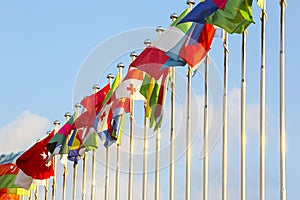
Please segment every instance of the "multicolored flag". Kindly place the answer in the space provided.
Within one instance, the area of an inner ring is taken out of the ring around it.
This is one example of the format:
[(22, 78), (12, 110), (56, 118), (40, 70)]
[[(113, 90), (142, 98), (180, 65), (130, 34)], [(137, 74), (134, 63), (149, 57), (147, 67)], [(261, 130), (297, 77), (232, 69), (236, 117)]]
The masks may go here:
[(30, 148), (26, 151), (16, 160), (16, 164), (26, 175), (30, 176), (35, 179), (45, 179), (49, 178), (54, 175), (53, 165), (51, 164), (48, 165), (47, 161), (49, 157), (47, 147), (46, 149), (46, 144), (53, 138), (54, 134), (54, 129), (52, 132), (39, 141), (37, 142)]

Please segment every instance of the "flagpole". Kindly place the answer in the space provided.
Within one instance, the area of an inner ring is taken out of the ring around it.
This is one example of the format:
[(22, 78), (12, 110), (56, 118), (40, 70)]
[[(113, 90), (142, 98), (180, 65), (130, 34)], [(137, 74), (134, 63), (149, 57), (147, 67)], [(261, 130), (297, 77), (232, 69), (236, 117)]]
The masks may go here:
[(247, 31), (244, 31), (242, 35), (242, 61), (241, 88), (241, 200), (246, 200), (246, 47)]
[[(130, 100), (130, 110), (131, 108), (130, 117), (130, 148), (129, 165), (129, 176), (128, 193), (128, 200), (132, 200), (133, 194), (132, 196), (133, 182), (133, 129), (134, 109), (134, 102), (132, 98)], [(133, 62), (137, 56), (138, 55), (134, 52), (133, 51), (130, 55), (131, 59), (132, 59), (131, 61)]]
[(228, 144), (227, 140), (228, 136), (227, 131), (227, 102), (228, 82), (228, 52), (229, 54), (228, 47), (228, 36), (227, 32), (224, 31), (223, 41), (224, 53), (224, 78), (223, 97), (223, 148), (222, 152), (223, 156), (222, 161), (222, 200), (227, 200), (228, 195), (227, 193), (228, 173)]
[(209, 63), (208, 56), (206, 56), (205, 61), (205, 82), (204, 107), (204, 135), (203, 139), (204, 143), (204, 152), (203, 171), (203, 200), (208, 200), (208, 158), (208, 119), (209, 121), (208, 114), (208, 86), (209, 80), (208, 82), (209, 67)]
[[(105, 186), (105, 200), (108, 200), (109, 198), (109, 160), (110, 150), (108, 145), (106, 148), (106, 171)], [(114, 76), (110, 73), (111, 74), (108, 74), (106, 78), (107, 78), (110, 85), (111, 85), (112, 79), (113, 81)]]
[[(147, 170), (148, 162), (147, 157), (148, 151), (147, 153), (148, 148), (147, 143), (147, 115), (146, 117), (147, 109), (147, 100), (145, 100), (144, 103), (144, 137), (144, 147), (143, 164), (143, 190), (142, 194), (143, 200), (146, 200), (147, 198), (147, 182), (148, 174)], [(147, 47), (151, 45), (151, 41), (148, 39), (147, 38), (144, 42), (145, 46)]]
[[(63, 186), (62, 199), (65, 200), (66, 198), (66, 189), (67, 175), (68, 171), (67, 173), (67, 161), (64, 165), (63, 172)], [(64, 116), (65, 116), (66, 122), (70, 119), (71, 115), (69, 112), (66, 112)], [(66, 139), (65, 146), (67, 146), (68, 141)]]
[[(77, 164), (73, 166), (73, 200), (76, 200), (76, 194), (77, 182), (77, 178), (78, 164)], [(81, 107), (82, 106), (78, 103), (76, 103), (75, 106), (75, 117), (76, 119), (79, 115), (79, 110)]]
[(287, 5), (285, 0), (281, 0), (280, 3), (281, 8), (280, 29), (280, 200), (286, 200), (286, 131), (285, 124), (286, 120), (285, 113), (285, 13), (286, 7)]
[(83, 175), (82, 180), (82, 200), (85, 200), (86, 198), (86, 176), (87, 160), (87, 156), (86, 152), (84, 152), (83, 157), (83, 172), (82, 177)]
[[(156, 154), (155, 171), (155, 199), (158, 200), (160, 199), (160, 168), (160, 149), (160, 128), (158, 127), (156, 131)], [(164, 28), (160, 26), (159, 25), (156, 29), (156, 30), (158, 34), (158, 38), (161, 35), (164, 30)]]
[[(171, 118), (170, 137), (170, 179), (170, 189), (169, 200), (174, 200), (174, 145), (175, 139), (174, 135), (175, 119), (175, 67), (171, 67)], [(178, 17), (178, 15), (176, 13), (172, 13), (170, 17), (171, 21), (174, 22)]]
[(266, 109), (265, 107), (266, 103), (265, 92), (266, 94), (265, 73), (265, 44), (266, 22), (266, 15), (265, 11), (266, 7), (266, 0), (263, 0), (263, 7), (261, 11), (261, 71), (260, 92), (260, 200), (265, 200), (266, 197), (265, 192), (265, 181), (266, 159), (266, 126), (265, 128), (266, 120)]
[[(56, 155), (53, 159), (53, 163), (54, 175), (52, 181), (52, 200), (55, 200), (56, 192)], [(58, 131), (58, 130), (60, 123), (58, 120), (55, 120), (53, 124), (55, 125), (55, 133), (59, 132)]]
[(38, 187), (39, 187), (36, 183), (35, 187), (35, 191), (34, 196), (35, 194), (35, 200), (36, 200), (40, 199), (38, 197)]
[[(120, 196), (119, 192), (120, 184), (120, 143), (118, 143), (117, 146), (117, 153), (116, 170), (116, 181), (115, 196), (115, 200), (119, 200)], [(125, 67), (123, 63), (119, 63), (117, 66), (120, 78), (121, 80), (122, 78), (122, 69)]]
[[(187, 92), (187, 114), (186, 133), (186, 198), (184, 199), (189, 200), (190, 200), (190, 186), (191, 164), (191, 135), (190, 131), (191, 127), (191, 121), (190, 117), (191, 113), (191, 106), (190, 108), (191, 100), (191, 92), (192, 82), (191, 84), (192, 71), (190, 66), (188, 66), (187, 75), (188, 79)], [(193, 0), (187, 0), (187, 3), (191, 10), (196, 1)]]
[[(95, 198), (95, 184), (96, 186), (95, 180), (97, 179), (95, 179), (96, 163), (96, 149), (93, 150), (92, 159), (92, 173), (91, 188), (91, 200), (94, 200)], [(100, 88), (101, 87), (97, 84), (93, 85), (94, 94), (97, 93), (97, 92)]]
[[(45, 200), (48, 200), (49, 199), (48, 194), (49, 196), (49, 187), (48, 189), (49, 185), (49, 179), (50, 178), (46, 179), (45, 186)], [(47, 135), (49, 135), (51, 132), (52, 131), (47, 131)]]

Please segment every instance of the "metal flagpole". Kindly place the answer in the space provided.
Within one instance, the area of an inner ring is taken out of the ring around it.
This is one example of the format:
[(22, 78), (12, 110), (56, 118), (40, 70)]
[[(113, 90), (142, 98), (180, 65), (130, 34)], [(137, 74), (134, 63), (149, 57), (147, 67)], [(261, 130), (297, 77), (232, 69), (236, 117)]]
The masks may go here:
[(83, 175), (82, 180), (82, 200), (85, 200), (86, 196), (86, 174), (87, 160), (87, 156), (86, 152), (84, 152), (83, 157), (83, 172), (82, 177)]
[[(108, 200), (109, 198), (109, 156), (110, 152), (109, 145), (106, 149), (106, 171), (105, 186), (105, 200)], [(108, 74), (106, 78), (107, 78), (110, 85), (111, 85), (112, 79), (113, 81), (114, 76), (110, 73), (111, 74)]]
[(36, 200), (40, 199), (38, 197), (38, 189), (39, 187), (37, 183), (35, 186), (35, 193), (34, 191), (35, 200)]
[(204, 134), (203, 138), (204, 144), (204, 152), (203, 171), (203, 200), (208, 200), (208, 119), (209, 121), (208, 114), (208, 83), (209, 65), (209, 61), (208, 54), (205, 59), (205, 82), (204, 107)]
[[(144, 147), (143, 164), (143, 184), (142, 199), (145, 200), (147, 199), (147, 179), (148, 175), (147, 168), (148, 164), (147, 155), (148, 155), (147, 150), (148, 149), (147, 142), (147, 118), (146, 114), (147, 106), (147, 100), (145, 100), (144, 103), (144, 137)], [(151, 45), (151, 41), (148, 39), (147, 38), (144, 42), (145, 46), (147, 47)]]
[(227, 131), (227, 102), (228, 82), (228, 52), (229, 54), (228, 47), (228, 36), (227, 32), (224, 31), (223, 41), (224, 51), (224, 78), (223, 97), (223, 137), (222, 164), (222, 200), (227, 200), (228, 195), (227, 194), (227, 185), (228, 179), (227, 181), (228, 171), (228, 147), (227, 136), (228, 138)]
[[(96, 163), (96, 151), (94, 148), (92, 156), (92, 173), (91, 188), (91, 200), (94, 200), (95, 198), (95, 179)], [(94, 84), (93, 86), (94, 94), (100, 89), (100, 86), (98, 84)]]
[[(120, 143), (118, 143), (117, 146), (117, 153), (116, 170), (116, 181), (115, 196), (115, 200), (119, 200), (120, 194), (119, 195), (120, 183)], [(119, 63), (117, 66), (120, 78), (121, 80), (122, 78), (122, 69), (125, 67), (123, 63)], [(121, 131), (120, 129), (119, 131)]]
[[(53, 159), (54, 177), (53, 175), (52, 184), (52, 200), (55, 200), (56, 192), (56, 155)], [(59, 132), (58, 131), (58, 129), (60, 124), (61, 123), (57, 120), (54, 121), (55, 129), (55, 133)]]
[[(76, 194), (77, 182), (77, 178), (76, 180), (77, 176), (78, 164), (76, 164), (75, 166), (74, 164), (73, 175), (73, 200), (76, 200)], [(76, 119), (79, 115), (79, 110), (81, 107), (82, 106), (78, 103), (76, 103), (75, 105)]]
[(244, 31), (242, 35), (242, 57), (241, 84), (241, 200), (245, 200), (246, 198), (246, 45), (247, 31)]
[[(191, 137), (190, 133), (191, 125), (191, 120), (190, 118), (191, 110), (190, 106), (191, 102), (191, 83), (192, 71), (190, 67), (191, 66), (188, 66), (187, 73), (188, 82), (187, 89), (187, 113), (186, 132), (186, 195), (185, 199), (188, 200), (190, 200), (190, 183), (191, 159)], [(193, 0), (188, 0), (187, 2), (188, 6), (192, 9), (192, 8), (195, 3), (195, 1)]]
[[(175, 119), (175, 68), (173, 67), (171, 67), (171, 111), (170, 138), (170, 191), (169, 198), (170, 200), (174, 200), (174, 145), (175, 139), (174, 135)], [(178, 17), (179, 16), (175, 13), (171, 14), (170, 18), (172, 21), (173, 23)]]
[[(66, 191), (67, 173), (68, 173), (67, 170), (67, 161), (64, 165), (63, 172), (63, 184), (62, 199), (65, 200), (66, 198)], [(69, 112), (66, 112), (64, 116), (65, 116), (66, 122), (70, 119), (71, 115)], [(65, 144), (67, 147), (68, 140), (67, 141), (66, 139)]]
[(280, 199), (282, 200), (286, 200), (286, 131), (285, 124), (286, 120), (285, 115), (285, 10), (287, 5), (285, 0), (281, 0), (280, 3), (281, 8), (280, 29)]
[[(45, 184), (45, 189), (44, 187), (45, 191), (45, 200), (48, 200), (49, 199), (48, 194), (49, 196), (49, 187), (48, 189), (49, 185), (49, 179), (50, 178), (46, 179)], [(50, 131), (48, 131), (47, 134), (48, 135), (52, 132)]]
[(260, 200), (265, 200), (266, 197), (265, 192), (265, 183), (266, 155), (265, 157), (266, 151), (266, 126), (265, 128), (266, 122), (266, 109), (265, 107), (266, 103), (265, 92), (266, 94), (265, 73), (265, 44), (266, 22), (266, 11), (265, 13), (266, 5), (266, 0), (263, 0), (263, 7), (261, 11), (261, 71), (260, 92)]
[[(158, 200), (160, 199), (160, 190), (159, 192), (160, 186), (160, 154), (160, 128), (157, 128), (156, 133), (156, 154), (155, 171), (155, 199)], [(164, 28), (160, 26), (159, 25), (156, 29), (156, 30), (158, 34), (158, 38), (164, 30)]]
[[(133, 99), (130, 99), (130, 110), (131, 108), (130, 117), (130, 147), (129, 164), (129, 176), (128, 193), (128, 200), (132, 200), (133, 194), (132, 196), (133, 184), (133, 129), (134, 109), (134, 103)], [(137, 56), (138, 55), (134, 52), (132, 52), (130, 55), (132, 61), (132, 63)]]

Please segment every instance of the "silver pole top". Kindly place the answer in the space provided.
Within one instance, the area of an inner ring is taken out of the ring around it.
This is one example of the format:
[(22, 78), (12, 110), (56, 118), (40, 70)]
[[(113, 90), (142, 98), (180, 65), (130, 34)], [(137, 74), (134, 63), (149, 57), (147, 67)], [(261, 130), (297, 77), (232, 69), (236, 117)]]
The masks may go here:
[(173, 13), (170, 15), (170, 19), (173, 21), (175, 21), (178, 17), (177, 13)]
[(75, 108), (81, 108), (82, 107), (80, 103), (76, 103), (75, 106)]
[(117, 68), (124, 68), (126, 66), (122, 63), (118, 63)]
[(164, 28), (162, 26), (158, 26), (156, 29), (156, 32), (164, 32)]
[(95, 89), (99, 90), (100, 89), (100, 85), (99, 84), (94, 84), (93, 87), (94, 90), (97, 90)]
[(144, 43), (146, 46), (150, 46), (152, 42), (151, 41), (150, 39), (146, 39), (144, 42)]
[(138, 55), (136, 52), (131, 52), (130, 56), (131, 58), (135, 58), (139, 56)]
[(113, 79), (114, 77), (114, 75), (110, 73), (107, 75), (108, 80), (109, 79)]
[(58, 120), (56, 120), (52, 123), (55, 125), (60, 125), (60, 121)]
[(71, 114), (68, 112), (66, 112), (64, 116), (67, 117), (71, 117)]
[(194, 5), (195, 3), (195, 1), (193, 0), (187, 0), (187, 4), (190, 5)]

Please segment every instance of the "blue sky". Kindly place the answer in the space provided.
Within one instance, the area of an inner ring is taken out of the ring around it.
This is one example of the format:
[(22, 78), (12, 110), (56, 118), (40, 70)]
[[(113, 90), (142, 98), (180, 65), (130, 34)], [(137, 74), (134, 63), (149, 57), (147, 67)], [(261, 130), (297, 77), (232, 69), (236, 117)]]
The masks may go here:
[[(2, 2), (0, 9), (0, 66), (1, 70), (0, 89), (2, 96), (0, 102), (2, 106), (0, 121), (0, 153), (25, 149), (52, 127), (52, 122), (57, 119), (63, 122), (65, 111), (73, 112), (74, 104), (78, 97), (74, 97), (75, 86), (84, 64), (93, 50), (104, 41), (114, 35), (139, 28), (153, 28), (153, 35), (145, 35), (145, 39), (155, 36), (155, 27), (159, 25), (167, 27), (170, 22), (169, 15), (174, 12), (180, 14), (186, 7), (185, 1), (155, 0), (148, 2), (130, 0), (113, 2), (107, 1), (91, 1), (87, 2), (61, 1), (42, 2), (38, 1), (10, 1)], [(267, 37), (266, 41), (267, 95), (267, 194), (268, 199), (279, 199), (279, 13), (280, 9), (278, 1), (268, 2), (267, 9)], [(296, 66), (297, 52), (296, 48), (299, 29), (294, 25), (298, 23), (295, 17), (299, 3), (295, 1), (290, 1), (287, 8), (286, 23), (286, 86), (287, 174), (287, 190), (288, 198), (292, 199), (299, 195), (298, 188), (300, 181), (300, 176), (297, 172), (300, 164), (297, 155), (299, 151), (299, 144), (298, 128), (300, 111), (297, 106), (298, 92), (299, 88), (296, 82), (299, 70)], [(260, 67), (260, 29), (259, 10), (255, 4), (252, 12), (256, 23), (249, 27), (247, 50), (247, 164), (247, 198), (257, 200), (259, 192), (259, 135), (258, 118)], [(229, 35), (229, 116), (229, 154), (229, 183), (230, 199), (239, 199), (239, 125), (233, 120), (239, 120), (240, 72), (241, 35)], [(219, 199), (221, 190), (220, 168), (221, 144), (219, 140), (211, 154), (210, 177), (210, 199)], [(192, 179), (192, 198), (196, 199), (201, 194), (202, 162), (195, 147), (193, 153), (192, 174), (198, 178)], [(180, 199), (184, 193), (184, 157), (181, 157), (176, 164), (176, 199)], [(210, 54), (222, 77), (223, 50), (220, 38), (214, 40)], [(121, 55), (111, 62), (111, 66), (103, 66), (99, 57), (99, 67), (116, 74), (116, 63), (122, 62), (127, 66), (130, 60), (129, 55)], [(203, 93), (203, 85), (201, 76), (196, 76), (193, 86), (196, 95), (195, 100), (201, 105), (201, 100)], [(162, 185), (168, 184), (168, 168), (164, 168), (161, 175)], [(149, 174), (149, 191), (153, 191), (152, 183), (154, 174)], [(83, 91), (83, 96), (92, 93), (92, 84), (89, 90)], [(100, 188), (103, 184), (103, 174), (98, 179)], [(102, 87), (108, 81), (102, 78), (99, 83)], [(185, 99), (180, 96), (178, 101), (185, 105)], [(135, 179), (138, 184), (142, 177), (137, 175)], [(168, 194), (162, 190), (162, 197), (167, 198)], [(169, 131), (165, 131), (165, 141), (167, 141)], [(123, 174), (123, 180), (127, 185), (127, 176)], [(184, 69), (178, 69), (179, 73), (184, 74)], [(99, 152), (104, 151), (103, 147), (99, 147)], [(104, 168), (98, 167), (103, 170), (98, 174), (104, 173)], [(202, 130), (198, 130), (197, 134), (202, 134)], [(142, 39), (139, 46), (143, 47)]]

